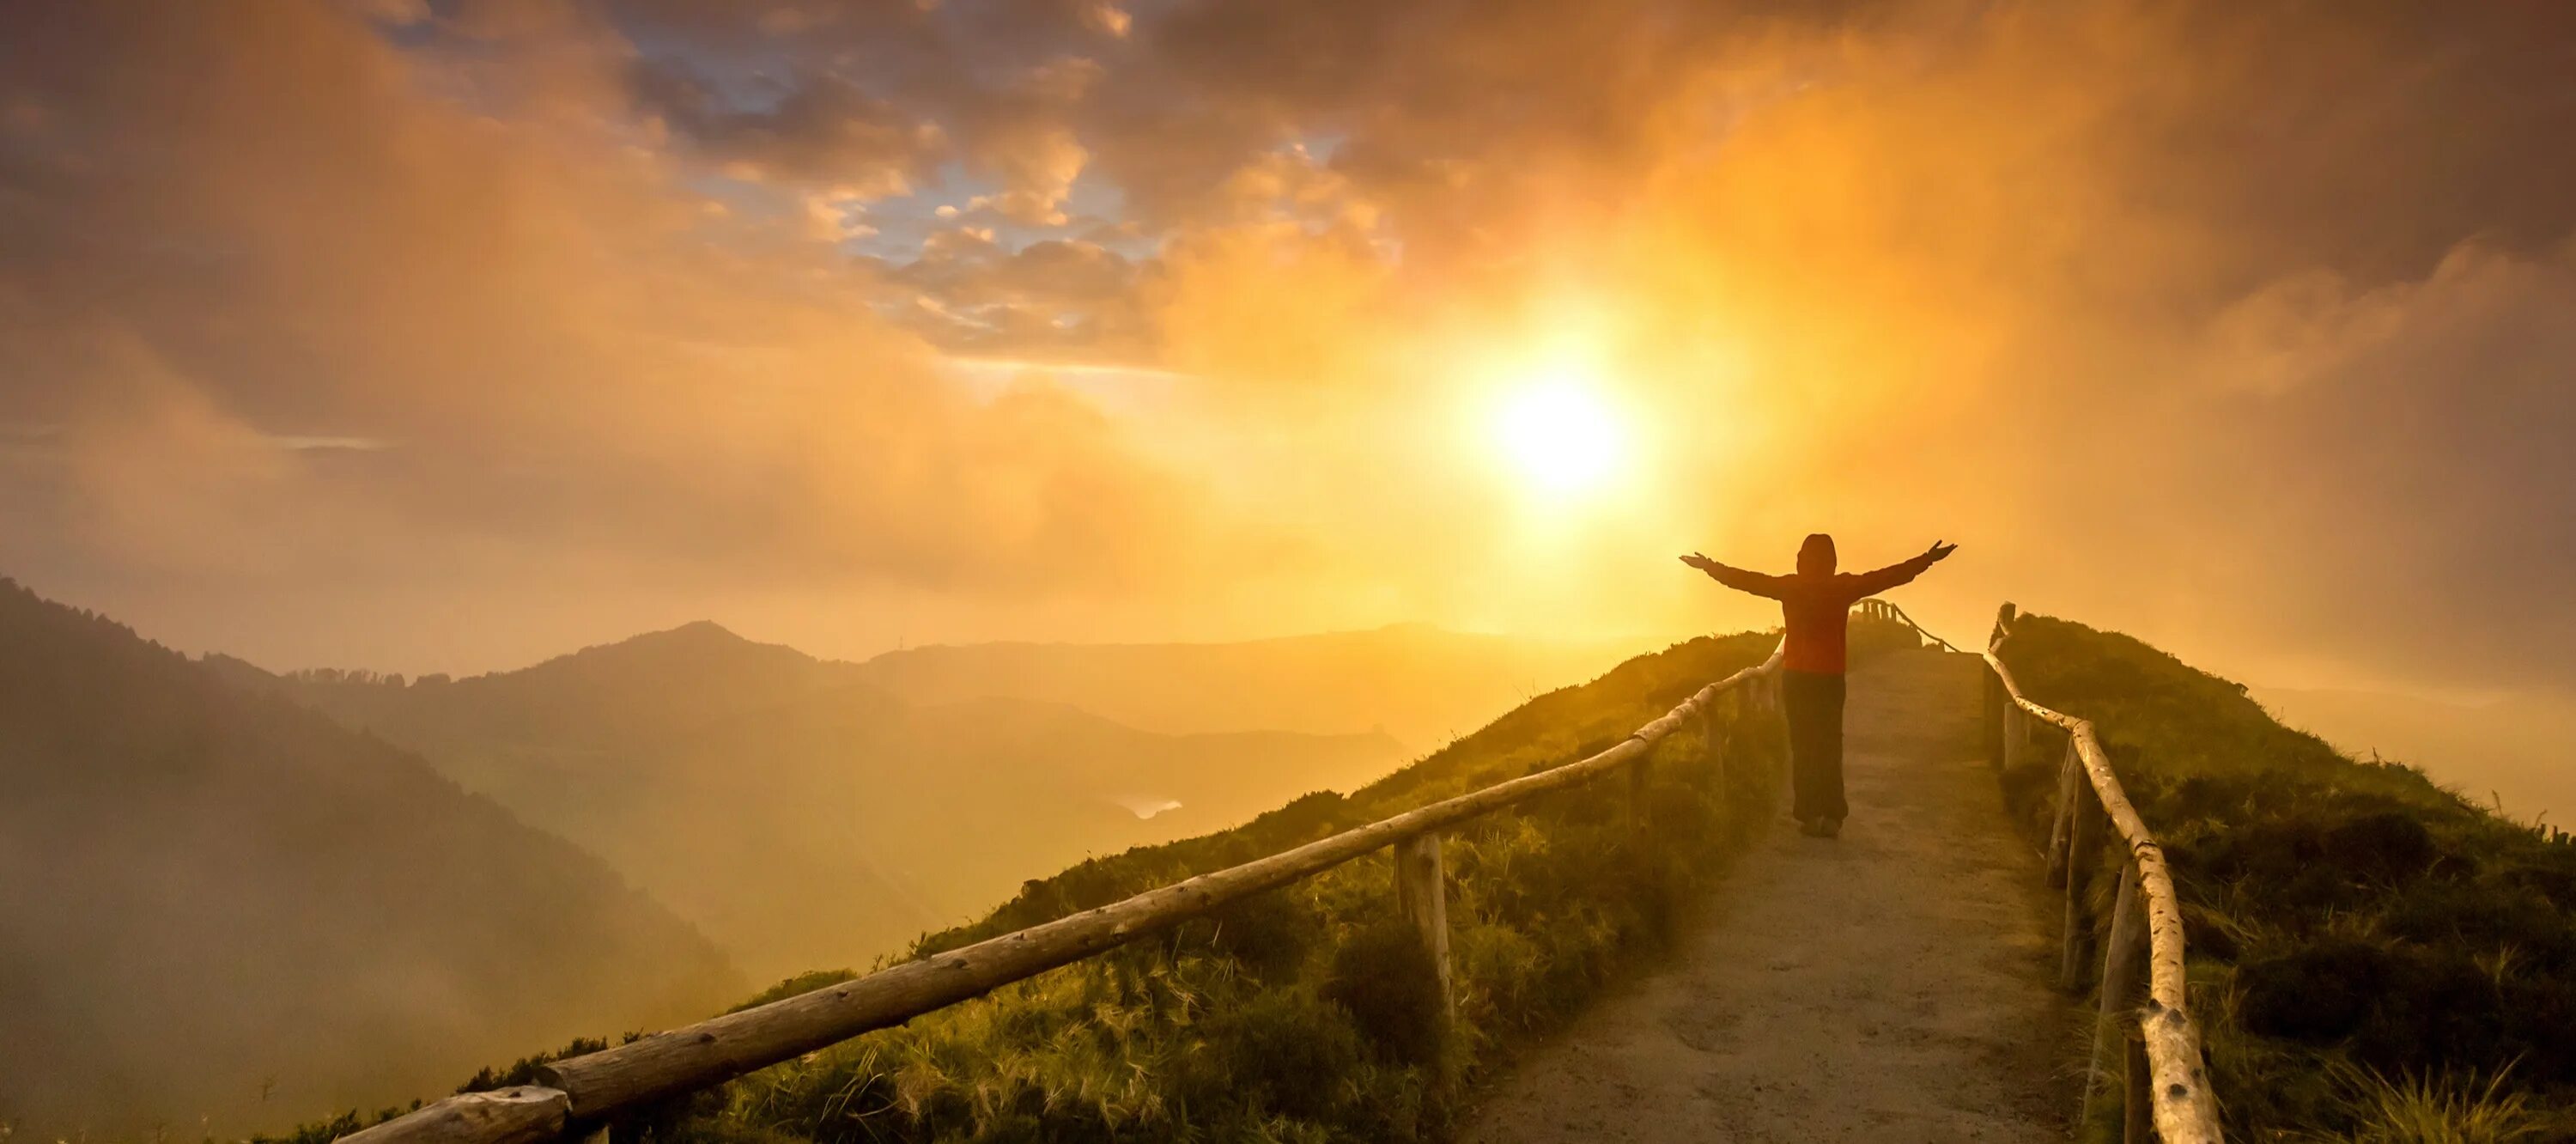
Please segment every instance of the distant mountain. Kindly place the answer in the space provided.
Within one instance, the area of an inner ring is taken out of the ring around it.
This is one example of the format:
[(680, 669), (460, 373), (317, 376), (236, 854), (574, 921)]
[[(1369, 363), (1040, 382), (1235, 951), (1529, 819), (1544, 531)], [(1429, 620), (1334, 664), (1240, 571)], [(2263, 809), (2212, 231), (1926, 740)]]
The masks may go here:
[(1179, 734), (1257, 729), (1332, 734), (1382, 730), (1416, 752), (1427, 752), (1545, 691), (1593, 677), (1643, 648), (1613, 641), (1572, 642), (1456, 632), (1410, 623), (1372, 630), (1229, 643), (1087, 644), (996, 643), (927, 647), (883, 654), (859, 666), (860, 677), (900, 697), (926, 703), (1003, 695), (1066, 704), (1146, 730)]
[[(747, 641), (711, 624), (695, 624), (561, 657), (528, 669), (459, 680), (403, 681), (360, 673), (308, 672), (279, 678), (233, 660), (218, 668), (238, 683), (283, 693), (425, 755), (457, 780), (594, 850), (718, 940), (752, 973), (782, 975), (822, 965), (858, 965), (1006, 899), (1034, 870), (1231, 825), (1303, 792), (1364, 784), (1399, 765), (1405, 750), (1385, 733), (1313, 734), (1264, 730), (1169, 734), (1144, 731), (1069, 705), (1002, 693), (930, 695), (918, 703), (886, 691), (871, 666), (817, 660), (787, 648)], [(1122, 675), (1142, 688), (1153, 681), (1132, 668)]]
[(377, 1104), (456, 1082), (481, 1063), (597, 1029), (650, 1028), (722, 1007), (743, 985), (716, 947), (586, 852), (461, 789), (412, 755), (276, 698), (253, 694), (107, 620), (49, 603), (0, 580), (0, 994), (0, 1121), (31, 1138), (264, 1129), (314, 1108)]
[(2524, 821), (2546, 812), (2551, 822), (2565, 827), (2576, 814), (2576, 763), (2571, 763), (2571, 743), (2576, 743), (2576, 700), (2535, 694), (2483, 704), (2458, 703), (2416, 696), (2362, 690), (2311, 690), (2256, 687), (2250, 693), (2285, 723), (2311, 731), (2345, 752), (2362, 758), (2374, 755), (2419, 766), (2430, 777), (2481, 804), (2500, 803), (2507, 813)]
[(490, 778), (514, 778), (532, 754), (620, 752), (659, 745), (688, 730), (737, 713), (860, 680), (858, 665), (819, 660), (787, 647), (748, 641), (713, 623), (699, 622), (570, 653), (525, 669), (453, 680), (435, 675), (412, 681), (362, 672), (310, 671), (279, 677), (228, 657), (208, 656), (209, 663), (233, 680), (271, 689), (410, 747), (430, 752), (443, 769), (473, 787)]
[(618, 784), (630, 800), (598, 810), (617, 825), (601, 850), (737, 950), (744, 962), (778, 977), (819, 966), (858, 965), (927, 931), (956, 923), (1008, 897), (1026, 878), (1080, 859), (1231, 826), (1288, 797), (1325, 788), (1349, 789), (1384, 773), (1400, 761), (1400, 748), (1383, 736), (1315, 736), (1268, 732), (1175, 736), (1145, 733), (1071, 708), (1003, 698), (915, 708), (862, 685), (808, 695), (707, 726), (663, 749), (627, 756)]

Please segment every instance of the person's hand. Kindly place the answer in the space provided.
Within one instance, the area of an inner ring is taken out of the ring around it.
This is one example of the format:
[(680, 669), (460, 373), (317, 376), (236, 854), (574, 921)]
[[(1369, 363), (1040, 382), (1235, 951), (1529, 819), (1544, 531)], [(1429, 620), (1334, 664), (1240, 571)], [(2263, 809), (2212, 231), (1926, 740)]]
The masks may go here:
[(1704, 571), (1710, 571), (1715, 567), (1716, 562), (1694, 551), (1693, 553), (1679, 557), (1680, 561), (1686, 565)]
[(1957, 549), (1957, 545), (1936, 541), (1925, 554), (1931, 562), (1936, 563), (1952, 554)]

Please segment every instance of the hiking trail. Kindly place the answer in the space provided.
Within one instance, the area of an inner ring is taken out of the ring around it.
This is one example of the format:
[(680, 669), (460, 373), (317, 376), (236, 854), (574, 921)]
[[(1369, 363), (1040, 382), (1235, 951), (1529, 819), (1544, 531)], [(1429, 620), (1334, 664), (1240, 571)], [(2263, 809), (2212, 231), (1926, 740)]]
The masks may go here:
[(1459, 1137), (1475, 1144), (1569, 1144), (1594, 1141), (2033, 1142), (2064, 1139), (2081, 1066), (2067, 1046), (2075, 1009), (2049, 986), (2056, 971), (2058, 902), (2029, 846), (2014, 834), (1980, 741), (1981, 662), (1972, 656), (1928, 650), (1890, 653), (1851, 672), (1845, 761), (1852, 815), (1838, 841), (1805, 837), (1782, 815), (1692, 911), (1665, 960), (1593, 1005), (1495, 1081)]

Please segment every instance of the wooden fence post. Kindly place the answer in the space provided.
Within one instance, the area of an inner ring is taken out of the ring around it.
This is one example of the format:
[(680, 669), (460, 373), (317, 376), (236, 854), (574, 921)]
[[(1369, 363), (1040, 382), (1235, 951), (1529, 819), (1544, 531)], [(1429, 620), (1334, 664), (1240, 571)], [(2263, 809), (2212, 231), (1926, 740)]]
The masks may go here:
[(2047, 857), (2047, 884), (2054, 889), (2066, 885), (2072, 835), (2079, 800), (2090, 796), (2090, 787), (2083, 774), (2079, 750), (2071, 738), (2062, 758)]
[(2130, 1035), (2124, 1023), (2122, 1031), (2123, 1051), (2123, 1144), (2155, 1144), (2156, 1136), (2152, 1122), (2152, 1078), (2143, 1035)]
[(2102, 1082), (2113, 1066), (2113, 1053), (2118, 1053), (2126, 1118), (2140, 1123), (2148, 1110), (2143, 1100), (2129, 1101), (2131, 1086), (2143, 1086), (2143, 1071), (2128, 1070), (2128, 1054), (2133, 1044), (2142, 1055), (2144, 1041), (2129, 1034), (2144, 981), (2143, 969), (2148, 952), (2143, 904), (2140, 900), (2139, 874), (2134, 861), (2122, 862), (2122, 872), (2103, 956), (2093, 1049), (2091, 1056), (2081, 1121), (2089, 1123)]
[(2089, 783), (2078, 783), (2068, 834), (2066, 861), (2064, 938), (2059, 979), (2060, 989), (2068, 993), (2081, 992), (2093, 942), (2093, 928), (2085, 900), (2092, 872), (2098, 864), (2103, 828), (2107, 825), (2106, 816)]
[(1445, 880), (1439, 831), (1429, 831), (1404, 839), (1392, 846), (1400, 911), (1412, 922), (1432, 962), (1441, 999), (1443, 1025), (1454, 1016), (1454, 999), (1445, 906)]

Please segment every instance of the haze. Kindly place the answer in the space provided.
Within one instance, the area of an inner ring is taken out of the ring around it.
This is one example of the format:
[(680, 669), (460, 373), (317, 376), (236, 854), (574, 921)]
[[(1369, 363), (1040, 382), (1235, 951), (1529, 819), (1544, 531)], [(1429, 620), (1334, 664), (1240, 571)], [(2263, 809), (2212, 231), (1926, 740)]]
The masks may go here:
[[(731, 1003), (770, 977), (888, 954), (1086, 856), (1228, 825), (1323, 786), (1352, 787), (1539, 692), (1696, 634), (1772, 627), (1778, 613), (1674, 563), (1686, 551), (1779, 571), (1809, 531), (1835, 532), (1846, 567), (1876, 567), (1949, 539), (1959, 555), (1897, 599), (1954, 642), (1981, 642), (2001, 601), (2131, 634), (2234, 678), (2349, 749), (2396, 752), (2524, 817), (2570, 800), (2562, 728), (2576, 727), (2576, 512), (2576, 6), (2554, 3), (1939, 0), (1223, 3), (1206, 0), (95, 0), (0, 5), (0, 627), (0, 768), (17, 768), (0, 823), (0, 960), (21, 1092), (0, 1094), (70, 1124), (213, 1114), (249, 1124), (450, 1086), (463, 1066)], [(969, 819), (990, 836), (978, 862), (932, 862)], [(419, 933), (507, 935), (448, 947), (383, 927), (396, 898)], [(276, 1100), (245, 1044), (296, 1052)], [(524, 960), (579, 986), (534, 1009)], [(624, 981), (557, 954), (612, 949)]]
[[(2576, 352), (2576, 100), (2569, 11), (2551, 4), (1555, 4), (1243, 6), (1109, 3), (374, 3), (20, 5), (0, 47), (0, 563), (38, 591), (112, 613), (171, 643), (282, 664), (473, 672), (699, 617), (827, 655), (981, 638), (1225, 638), (1427, 621), (1479, 631), (1672, 634), (1762, 621), (1670, 561), (1693, 547), (1778, 565), (1805, 530), (1836, 530), (1856, 562), (1956, 539), (1963, 559), (1911, 597), (1937, 628), (1975, 634), (2002, 598), (2115, 625), (2247, 675), (2298, 686), (2563, 687), (2576, 677), (2575, 611), (2551, 605), (2572, 548), (2569, 355)], [(1615, 422), (1615, 463), (1557, 482), (1496, 440), (1514, 402), (1550, 385), (1583, 387), (1583, 417)]]

